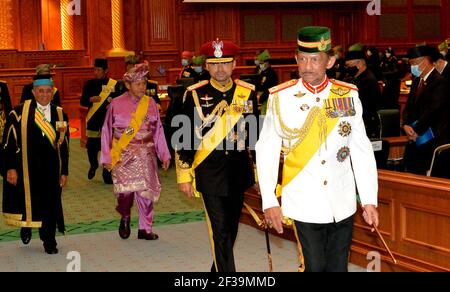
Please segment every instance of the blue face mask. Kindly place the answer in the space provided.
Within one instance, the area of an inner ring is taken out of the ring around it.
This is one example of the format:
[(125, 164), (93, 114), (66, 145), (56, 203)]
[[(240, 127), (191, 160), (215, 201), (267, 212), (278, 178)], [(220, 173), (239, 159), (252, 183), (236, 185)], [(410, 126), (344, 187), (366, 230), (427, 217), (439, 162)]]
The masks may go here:
[(201, 67), (194, 67), (195, 72), (198, 73), (202, 73), (203, 71), (203, 67), (199, 66)]
[(419, 69), (419, 65), (412, 65), (411, 68), (411, 72), (414, 76), (419, 77), (420, 77), (423, 72), (423, 69), (422, 71), (420, 70)]
[(186, 67), (187, 66), (189, 65), (189, 60), (185, 59), (183, 59), (182, 62), (182, 66)]

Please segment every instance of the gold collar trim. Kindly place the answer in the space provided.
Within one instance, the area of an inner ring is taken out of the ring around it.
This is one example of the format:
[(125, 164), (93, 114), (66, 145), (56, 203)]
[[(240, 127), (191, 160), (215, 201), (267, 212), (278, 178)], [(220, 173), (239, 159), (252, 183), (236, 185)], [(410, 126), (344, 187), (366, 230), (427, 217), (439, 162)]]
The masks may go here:
[(229, 80), (226, 86), (224, 86), (217, 82), (215, 79), (211, 78), (210, 82), (213, 87), (214, 88), (223, 93), (224, 93), (228, 91), (232, 88), (234, 84), (231, 78)]

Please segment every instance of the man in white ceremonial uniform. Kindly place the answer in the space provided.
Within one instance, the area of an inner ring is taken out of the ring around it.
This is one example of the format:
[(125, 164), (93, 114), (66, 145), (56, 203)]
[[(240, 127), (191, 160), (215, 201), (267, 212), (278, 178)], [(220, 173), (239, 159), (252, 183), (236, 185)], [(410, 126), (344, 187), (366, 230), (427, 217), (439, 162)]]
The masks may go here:
[[(364, 219), (370, 225), (378, 225), (377, 200), (377, 169), (372, 145), (367, 137), (362, 117), (362, 108), (357, 89), (354, 85), (327, 79), (326, 70), (332, 68), (336, 58), (329, 54), (331, 47), (330, 29), (323, 27), (304, 27), (298, 31), (298, 50), (296, 58), (301, 79), (287, 82), (271, 89), (268, 105), (268, 110), (256, 149), (258, 175), (266, 221), (270, 227), (275, 228), (279, 233), (283, 233), (283, 223), (294, 223), (296, 232), (304, 257), (305, 271), (347, 271), (349, 250), (352, 238), (353, 216), (357, 209), (357, 194), (358, 192), (364, 209)], [(280, 150), (284, 156), (282, 182), (278, 184), (278, 177)], [(282, 197), (282, 209), (277, 198)]]

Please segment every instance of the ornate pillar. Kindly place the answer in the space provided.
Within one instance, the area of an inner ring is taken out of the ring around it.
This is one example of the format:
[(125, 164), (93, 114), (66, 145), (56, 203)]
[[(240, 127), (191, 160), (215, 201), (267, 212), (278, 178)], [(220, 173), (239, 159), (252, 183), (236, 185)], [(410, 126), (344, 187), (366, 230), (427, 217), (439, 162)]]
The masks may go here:
[(62, 45), (62, 49), (65, 50), (74, 50), (75, 48), (74, 25), (74, 21), (73, 16), (69, 14), (69, 6), (72, 1), (73, 0), (61, 0), (60, 2), (61, 18), (61, 23)]
[(0, 0), (0, 8), (1, 6), (0, 15), (0, 49), (12, 49), (15, 47), (14, 40), (14, 32), (13, 9), (13, 5), (12, 0)]
[(124, 26), (123, 0), (111, 0), (112, 22), (112, 33), (113, 49), (107, 53), (109, 57), (122, 57), (130, 54), (134, 55), (134, 52), (130, 52), (125, 49)]

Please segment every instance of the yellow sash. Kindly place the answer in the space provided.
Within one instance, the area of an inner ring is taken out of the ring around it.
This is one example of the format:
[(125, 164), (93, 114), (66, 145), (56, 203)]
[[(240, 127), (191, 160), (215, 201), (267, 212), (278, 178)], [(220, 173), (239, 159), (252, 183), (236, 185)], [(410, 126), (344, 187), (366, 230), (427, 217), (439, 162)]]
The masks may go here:
[[(227, 111), (216, 121), (213, 127), (205, 136), (202, 140), (197, 151), (196, 152), (192, 166), (190, 170), (193, 181), (194, 195), (199, 198), (202, 195), (196, 190), (195, 177), (195, 170), (217, 147), (233, 129), (242, 116), (243, 111), (236, 111), (235, 107), (229, 106)], [(240, 104), (247, 101), (252, 91), (250, 89), (237, 85), (234, 95), (232, 104)]]
[(37, 125), (47, 138), (53, 147), (56, 147), (56, 132), (54, 128), (49, 121), (46, 120), (44, 114), (37, 108), (36, 107), (35, 116), (35, 124)]
[[(312, 122), (312, 126), (309, 132), (301, 143), (292, 151), (286, 157), (284, 162), (282, 180), (282, 184), (277, 186), (276, 195), (281, 198), (283, 188), (287, 185), (300, 173), (323, 144), (336, 126), (340, 118), (326, 118), (326, 135), (323, 139), (319, 139), (320, 135), (324, 129), (319, 124), (319, 115), (327, 116), (326, 114), (325, 101), (324, 105), (320, 112)], [(333, 92), (338, 92), (339, 86), (334, 84), (328, 98), (331, 100), (337, 98), (341, 98), (343, 97)], [(344, 96), (349, 97), (350, 91)]]
[(129, 144), (137, 134), (147, 114), (150, 100), (150, 97), (146, 96), (143, 96), (140, 101), (135, 112), (132, 115), (131, 120), (129, 125), (120, 138), (117, 142), (114, 139), (111, 151), (111, 159), (112, 163), (111, 166), (111, 170), (120, 160), (120, 156), (122, 152)]
[(111, 93), (111, 88), (115, 87), (117, 83), (117, 81), (111, 78), (110, 77), (108, 84), (104, 87), (102, 91), (99, 95), (102, 99), (98, 102), (93, 103), (93, 105), (90, 109), (87, 115), (86, 120), (86, 124), (87, 124), (97, 111), (104, 103), (110, 95)]

